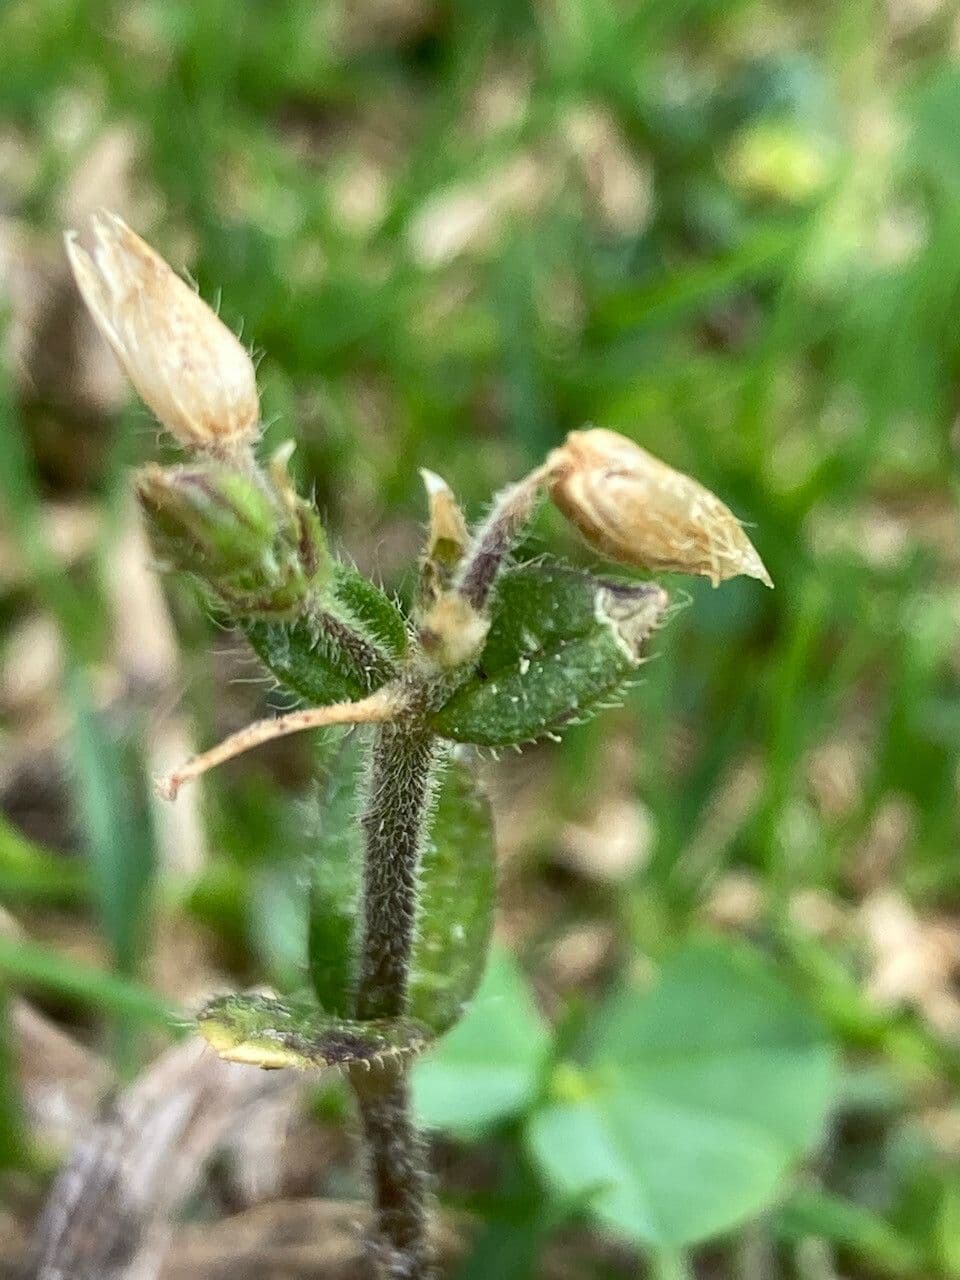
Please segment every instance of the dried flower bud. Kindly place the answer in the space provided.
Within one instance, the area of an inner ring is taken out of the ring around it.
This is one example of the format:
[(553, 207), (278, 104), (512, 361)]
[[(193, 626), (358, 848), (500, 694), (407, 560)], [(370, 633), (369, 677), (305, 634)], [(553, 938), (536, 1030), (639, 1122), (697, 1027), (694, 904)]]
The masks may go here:
[(490, 627), (490, 620), (475, 609), (463, 596), (456, 592), (442, 594), (423, 619), (420, 627), (419, 638), (424, 650), (442, 668), (452, 668), (471, 662), (479, 655)]
[(184, 280), (116, 215), (104, 211), (91, 219), (93, 253), (82, 247), (75, 231), (66, 233), (66, 250), (81, 294), (92, 315), (142, 399), (177, 440), (186, 447), (228, 454), (249, 443), (256, 433), (259, 411), (254, 364), (242, 344)]
[(452, 490), (440, 476), (422, 467), (420, 473), (429, 498), (430, 522), (426, 556), (454, 567), (462, 556), (469, 538), (465, 520)]
[(418, 605), (421, 611), (430, 607), (448, 586), (469, 542), (469, 536), (465, 520), (452, 490), (438, 474), (422, 468), (421, 475), (428, 495), (430, 518), (427, 540), (420, 561), (420, 577), (418, 589)]
[(570, 433), (563, 446), (553, 451), (547, 461), (547, 484), (552, 501), (595, 549), (615, 560), (654, 570), (675, 571), (709, 577), (715, 587), (722, 580), (744, 574), (773, 585), (761, 560), (736, 517), (721, 500), (689, 476), (675, 470), (620, 434), (602, 428)]

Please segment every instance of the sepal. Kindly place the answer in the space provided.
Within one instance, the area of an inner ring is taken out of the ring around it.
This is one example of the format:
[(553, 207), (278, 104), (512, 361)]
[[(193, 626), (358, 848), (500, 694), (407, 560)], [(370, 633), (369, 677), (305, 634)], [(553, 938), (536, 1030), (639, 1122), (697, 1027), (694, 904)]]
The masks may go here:
[(291, 506), (283, 502), (262, 474), (214, 462), (166, 468), (150, 465), (140, 472), (137, 482), (138, 497), (148, 517), (154, 549), (170, 567), (192, 573), (231, 614), (253, 618), (294, 616), (310, 594), (318, 591), (329, 576), (331, 566), (324, 533), (314, 510), (300, 500)]

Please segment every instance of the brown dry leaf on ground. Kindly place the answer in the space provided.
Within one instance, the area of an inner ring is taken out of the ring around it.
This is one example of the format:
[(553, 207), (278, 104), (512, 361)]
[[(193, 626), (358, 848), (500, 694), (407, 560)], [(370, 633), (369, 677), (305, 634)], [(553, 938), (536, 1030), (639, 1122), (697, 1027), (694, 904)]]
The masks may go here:
[(552, 946), (547, 961), (550, 986), (561, 992), (581, 992), (596, 982), (612, 959), (616, 937), (614, 928), (605, 922), (597, 921), (575, 926), (568, 930)]
[[(265, 1204), (212, 1224), (198, 1224), (181, 1229), (158, 1280), (368, 1280), (369, 1272), (362, 1255), (362, 1244), (369, 1216), (365, 1208), (351, 1202), (304, 1199)], [(452, 1259), (462, 1251), (462, 1243), (455, 1232), (441, 1224), (434, 1233), (434, 1244), (445, 1273)]]
[(869, 762), (869, 744), (850, 729), (826, 740), (810, 751), (806, 761), (807, 781), (813, 800), (823, 818), (839, 821), (849, 816), (860, 801), (863, 793), (864, 780)]
[(748, 872), (732, 871), (722, 876), (713, 888), (704, 906), (704, 914), (709, 921), (724, 928), (745, 930), (756, 924), (765, 908), (766, 895), (762, 884), (758, 877)]
[(196, 1038), (168, 1051), (115, 1100), (105, 1116), (88, 1129), (54, 1183), (35, 1230), (36, 1280), (152, 1280), (158, 1273), (169, 1243), (172, 1216), (198, 1183), (209, 1158), (233, 1127), (246, 1120), (263, 1099), (274, 1101), (281, 1094), (295, 1095), (303, 1088), (300, 1079), (285, 1072), (257, 1072), (222, 1061)]
[(561, 139), (579, 168), (590, 199), (601, 219), (612, 231), (624, 235), (637, 235), (649, 225), (655, 210), (654, 179), (652, 165), (639, 159), (624, 137), (613, 115), (594, 103), (581, 103), (569, 109), (562, 118), (560, 126)]
[[(65, 502), (48, 502), (43, 507), (44, 534), (48, 545), (62, 567), (67, 570), (89, 555), (95, 547), (101, 524), (100, 513), (92, 504), (81, 500)], [(32, 572), (7, 536), (0, 529), (0, 591), (9, 592), (30, 583)]]
[(558, 858), (563, 865), (587, 878), (605, 882), (622, 882), (644, 867), (649, 858), (653, 842), (653, 819), (648, 809), (633, 797), (611, 796), (603, 799), (593, 814), (583, 821), (567, 823), (560, 834)]
[(444, 267), (465, 253), (483, 253), (496, 243), (510, 217), (533, 215), (551, 195), (560, 180), (556, 168), (543, 157), (527, 152), (520, 152), (476, 182), (455, 185), (431, 195), (414, 215), (407, 229), (407, 240), (412, 257), (422, 268), (433, 269)]
[(678, 867), (691, 881), (703, 881), (721, 861), (724, 855), (752, 815), (762, 792), (764, 777), (762, 765), (756, 760), (745, 760), (730, 766), (722, 775), (714, 791), (704, 808), (700, 824), (681, 853), (678, 862)]
[(77, 1141), (88, 1126), (100, 1100), (113, 1080), (113, 1072), (107, 1063), (75, 1040), (26, 1001), (17, 998), (12, 1004), (10, 1017), (17, 1068), (24, 1105), (25, 1117), (34, 1140), (43, 1148), (61, 1153)]
[(960, 998), (956, 993), (956, 983), (960, 970), (960, 926), (953, 920), (941, 917), (926, 919), (918, 915), (903, 895), (892, 889), (882, 889), (870, 896), (860, 908), (859, 923), (869, 962), (866, 986), (867, 995), (883, 1007), (913, 1006), (936, 1032), (953, 1037), (960, 1036)]

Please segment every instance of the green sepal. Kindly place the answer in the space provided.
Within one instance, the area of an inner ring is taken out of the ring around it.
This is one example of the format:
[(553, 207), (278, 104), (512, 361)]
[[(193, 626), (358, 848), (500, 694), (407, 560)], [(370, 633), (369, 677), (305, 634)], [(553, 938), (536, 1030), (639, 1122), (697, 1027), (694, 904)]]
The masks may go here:
[(480, 982), (484, 970), (492, 925), (495, 884), (495, 843), (490, 805), (475, 778), (475, 764), (457, 757), (450, 762), (442, 779), (432, 823), (422, 851), (416, 936), (411, 961), (409, 1014), (440, 1035), (457, 1022)]
[(314, 1006), (279, 1000), (271, 996), (249, 993), (223, 996), (210, 1001), (197, 1017), (197, 1031), (223, 1059), (259, 1066), (266, 1069), (293, 1068), (307, 1071), (331, 1066), (382, 1065), (408, 1058), (422, 1051), (433, 1038), (428, 1028), (408, 1018), (362, 1022), (329, 1016)]
[(320, 831), (311, 854), (308, 942), (309, 970), (315, 995), (325, 1012), (340, 1017), (351, 1017), (356, 979), (362, 863), (362, 833), (357, 821), (360, 783), (363, 766), (363, 742), (360, 733), (346, 733), (334, 752), (321, 797)]
[(328, 588), (316, 599), (315, 606), (293, 620), (278, 622), (259, 620), (242, 621), (243, 629), (258, 656), (281, 683), (313, 706), (363, 698), (396, 675), (394, 661), (403, 655), (408, 641), (403, 615), (382, 591), (348, 566), (336, 562)]
[(266, 475), (212, 462), (173, 467), (146, 466), (138, 475), (137, 492), (148, 518), (153, 545), (161, 559), (171, 567), (192, 573), (232, 616), (273, 618), (296, 616), (306, 600), (322, 590), (332, 568), (324, 534), (315, 510), (295, 496), (286, 502)]
[(462, 742), (493, 746), (521, 744), (591, 715), (632, 677), (641, 660), (641, 646), (662, 619), (669, 599), (659, 585), (602, 579), (559, 565), (535, 564), (506, 571), (499, 580), (490, 631), (475, 672), (432, 717), (432, 726), (440, 735)]

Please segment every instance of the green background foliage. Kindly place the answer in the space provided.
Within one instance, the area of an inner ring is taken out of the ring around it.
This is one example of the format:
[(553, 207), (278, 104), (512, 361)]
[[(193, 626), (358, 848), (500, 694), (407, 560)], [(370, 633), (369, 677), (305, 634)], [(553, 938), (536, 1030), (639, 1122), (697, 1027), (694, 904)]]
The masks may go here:
[[(0, 170), (5, 358), (0, 386), (1, 903), (23, 932), (0, 931), (0, 1163), (18, 1171), (7, 1201), (19, 1211), (48, 1184), (13, 1084), (11, 1001), (22, 993), (132, 1076), (176, 1025), (179, 992), (158, 986), (154, 961), (166, 930), (192, 929), (236, 988), (267, 981), (288, 993), (309, 986), (304, 866), (325, 840), (314, 777), (328, 768), (330, 743), (296, 741), (252, 756), (202, 783), (206, 860), (191, 871), (167, 867), (148, 779), (156, 718), (177, 705), (202, 746), (283, 702), (264, 685), (188, 583), (166, 584), (181, 665), (164, 685), (142, 684), (116, 654), (116, 565), (130, 465), (174, 453), (102, 372), (60, 265), (59, 232), (97, 200), (107, 200), (198, 285), (257, 350), (268, 448), (293, 435), (300, 488), (315, 495), (334, 548), (409, 603), (424, 505), (416, 468), (441, 472), (476, 520), (493, 492), (586, 421), (620, 430), (715, 490), (748, 524), (777, 588), (663, 579), (677, 606), (624, 705), (500, 765), (490, 762), (501, 856), (500, 944), (470, 1016), (418, 1067), (417, 1096), (425, 1121), (453, 1133), (461, 1174), (441, 1179), (441, 1201), (478, 1221), (463, 1277), (536, 1277), (565, 1249), (585, 1277), (658, 1274), (784, 1277), (960, 1276), (960, 1156), (950, 1127), (960, 1073), (957, 1008), (960, 545), (956, 530), (960, 272), (960, 80), (952, 4), (785, 4), (688, 0), (355, 4), (303, 0), (11, 0), (0, 8)], [(22, 627), (52, 618), (61, 658), (40, 692), (23, 692)], [(595, 571), (598, 563), (544, 510), (522, 549), (531, 560), (550, 550)], [(403, 643), (392, 607), (354, 592), (346, 606)], [(66, 505), (86, 514), (93, 536), (50, 537), (53, 514)], [(349, 671), (322, 686), (362, 691)], [(660, 1032), (680, 1040), (655, 1060)]]

